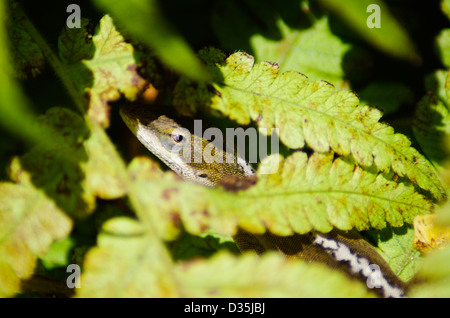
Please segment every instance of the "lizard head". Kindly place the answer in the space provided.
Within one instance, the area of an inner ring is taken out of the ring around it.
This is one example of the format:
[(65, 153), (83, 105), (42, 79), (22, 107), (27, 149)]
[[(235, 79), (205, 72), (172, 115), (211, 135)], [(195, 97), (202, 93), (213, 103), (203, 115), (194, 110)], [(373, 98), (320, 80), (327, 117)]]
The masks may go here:
[(254, 174), (253, 168), (231, 148), (216, 140), (212, 141), (203, 137), (203, 129), (195, 129), (195, 120), (191, 118), (183, 118), (156, 112), (153, 107), (142, 105), (125, 105), (121, 107), (120, 113), (123, 120), (128, 127), (143, 145), (175, 172), (183, 178), (209, 187), (214, 187), (224, 179), (228, 177), (246, 177)]

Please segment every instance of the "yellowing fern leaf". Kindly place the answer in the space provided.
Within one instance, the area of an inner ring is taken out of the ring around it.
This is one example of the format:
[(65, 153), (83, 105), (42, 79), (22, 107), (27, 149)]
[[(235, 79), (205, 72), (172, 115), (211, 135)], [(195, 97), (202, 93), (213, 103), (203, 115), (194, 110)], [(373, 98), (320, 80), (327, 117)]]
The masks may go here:
[(99, 235), (98, 246), (89, 252), (84, 266), (85, 270), (81, 277), (82, 287), (77, 292), (78, 297), (229, 297), (368, 297), (373, 296), (364, 285), (357, 281), (350, 280), (340, 272), (331, 272), (322, 264), (308, 264), (300, 260), (288, 260), (282, 255), (273, 253), (259, 257), (255, 255), (234, 256), (224, 253), (217, 255), (210, 259), (182, 262), (169, 266), (155, 253), (154, 242), (145, 233), (139, 223), (130, 219), (119, 218), (108, 221), (104, 226), (104, 232)]
[(80, 116), (67, 109), (61, 108), (50, 108), (47, 113), (39, 118), (40, 125), (57, 135), (62, 137), (63, 142), (59, 144), (49, 145), (38, 144), (21, 157), (15, 157), (11, 162), (9, 172), (11, 179), (17, 183), (34, 185), (45, 190), (65, 212), (72, 216), (81, 218), (95, 210), (95, 196), (105, 199), (113, 199), (125, 194), (125, 184), (116, 166), (121, 164), (121, 160), (117, 155), (113, 146), (106, 137), (104, 132), (97, 123), (92, 121), (84, 122)]
[[(137, 72), (137, 64), (134, 57), (134, 49), (131, 44), (125, 42), (124, 38), (116, 29), (110, 16), (106, 15), (101, 19), (96, 33), (92, 38), (92, 43), (85, 43), (86, 39), (81, 37), (73, 38), (71, 32), (63, 32), (59, 40), (60, 55), (63, 56), (72, 79), (77, 86), (81, 96), (88, 97), (87, 104), (87, 114), (105, 127), (109, 126), (109, 107), (108, 103), (118, 100), (122, 94), (132, 101), (147, 83)], [(85, 22), (82, 28), (86, 28)]]
[(367, 167), (374, 165), (382, 172), (388, 172), (391, 168), (398, 176), (405, 176), (420, 187), (430, 192), (436, 199), (442, 199), (445, 192), (435, 169), (411, 144), (407, 137), (394, 131), (392, 127), (379, 122), (382, 114), (377, 109), (367, 106), (361, 106), (356, 95), (346, 90), (338, 90), (325, 81), (310, 81), (304, 75), (294, 72), (279, 73), (278, 65), (268, 62), (254, 64), (253, 56), (243, 53), (236, 53), (225, 59), (223, 54), (212, 49), (204, 50), (200, 54), (216, 77), (216, 81), (208, 85), (199, 85), (194, 89), (186, 79), (180, 80), (175, 91), (174, 103), (184, 114), (203, 106), (213, 113), (218, 112), (225, 115), (241, 124), (249, 124), (252, 119), (262, 128), (278, 128), (280, 139), (284, 144), (293, 149), (302, 148), (306, 145), (318, 152), (327, 152), (331, 150), (342, 156), (352, 155), (358, 164)]
[(0, 183), (0, 296), (10, 296), (20, 291), (20, 280), (30, 277), (33, 272), (37, 257), (44, 255), (53, 242), (68, 235), (72, 226), (72, 221), (59, 209), (55, 203), (39, 190), (34, 187), (9, 183)]
[(420, 194), (416, 192), (413, 185), (407, 182), (399, 183), (392, 181), (393, 174), (384, 174), (364, 169), (346, 159), (334, 159), (332, 154), (313, 154), (309, 159), (305, 153), (297, 152), (285, 159), (279, 158), (280, 168), (276, 174), (260, 174), (256, 185), (247, 190), (233, 193), (220, 189), (210, 189), (170, 178), (172, 173), (162, 177), (159, 171), (156, 177), (146, 171), (148, 167), (143, 159), (133, 161), (129, 168), (136, 182), (136, 194), (158, 227), (160, 236), (163, 232), (166, 239), (174, 236), (177, 232), (177, 221), (179, 217), (190, 233), (199, 234), (207, 228), (211, 228), (225, 234), (234, 234), (238, 225), (253, 233), (262, 233), (267, 230), (278, 235), (302, 234), (314, 229), (327, 233), (334, 227), (346, 230), (356, 227), (359, 231), (371, 227), (381, 229), (388, 223), (394, 226), (400, 226), (405, 222), (411, 223), (415, 215), (429, 213), (433, 205)]
[[(89, 251), (84, 264), (85, 270), (81, 276), (82, 288), (78, 292), (77, 297), (172, 297), (181, 296), (175, 283), (168, 255), (161, 255), (158, 246), (161, 242), (154, 240), (154, 236), (148, 235), (142, 225), (134, 220), (126, 218), (116, 218), (104, 224), (104, 233), (100, 233), (96, 247)], [(104, 266), (109, 264), (113, 266)]]

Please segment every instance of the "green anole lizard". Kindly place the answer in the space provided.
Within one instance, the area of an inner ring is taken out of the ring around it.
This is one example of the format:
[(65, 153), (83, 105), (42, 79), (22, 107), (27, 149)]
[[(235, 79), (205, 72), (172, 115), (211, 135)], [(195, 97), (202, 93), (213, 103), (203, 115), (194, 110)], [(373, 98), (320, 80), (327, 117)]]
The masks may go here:
[[(199, 161), (193, 162), (194, 154), (203, 154), (204, 148), (212, 145), (212, 141), (195, 134), (192, 118), (179, 118), (173, 115), (162, 114), (149, 106), (134, 104), (128, 104), (121, 107), (120, 113), (124, 122), (141, 143), (176, 173), (184, 179), (209, 187), (220, 186), (228, 178), (252, 178), (256, 175), (252, 166), (233, 150), (213, 145), (215, 151), (225, 159), (222, 163)], [(267, 250), (278, 250), (288, 257), (297, 257), (310, 261), (318, 261), (347, 273), (350, 277), (361, 279), (374, 291), (383, 297), (404, 297), (407, 285), (396, 276), (386, 262), (369, 243), (363, 240), (357, 233), (334, 230), (327, 234), (314, 232), (304, 235), (296, 235), (281, 237), (268, 233), (261, 235), (254, 235), (240, 229), (233, 238), (241, 251), (253, 250), (260, 254)], [(232, 150), (234, 161), (226, 161), (225, 157)]]

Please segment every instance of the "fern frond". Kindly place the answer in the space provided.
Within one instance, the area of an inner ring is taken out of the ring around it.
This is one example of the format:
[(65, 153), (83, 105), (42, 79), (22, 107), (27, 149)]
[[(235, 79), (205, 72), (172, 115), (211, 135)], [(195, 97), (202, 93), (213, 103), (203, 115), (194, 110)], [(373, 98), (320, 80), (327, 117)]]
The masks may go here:
[[(210, 84), (214, 89), (210, 89), (205, 85), (200, 85), (194, 90), (187, 79), (182, 79), (176, 86), (174, 104), (186, 113), (204, 106), (212, 112), (218, 112), (242, 124), (248, 124), (253, 120), (262, 128), (278, 128), (280, 140), (287, 146), (293, 149), (303, 148), (306, 144), (316, 152), (327, 152), (331, 150), (342, 156), (352, 156), (358, 164), (367, 167), (375, 165), (379, 171), (386, 173), (391, 169), (399, 176), (406, 177), (421, 188), (429, 192), (438, 200), (443, 198), (445, 192), (435, 168), (412, 146), (410, 141), (406, 136), (394, 132), (394, 128), (379, 122), (382, 113), (373, 107), (359, 105), (359, 99), (354, 93), (344, 90), (338, 90), (332, 85), (323, 81), (311, 81), (300, 73), (289, 71), (280, 74), (278, 64), (267, 62), (254, 64), (254, 58), (246, 53), (236, 53), (225, 59), (222, 53), (209, 49), (201, 52), (202, 57), (217, 78), (216, 82)], [(189, 94), (191, 98), (184, 98)]]
[[(298, 259), (287, 260), (284, 256), (272, 253), (260, 257), (249, 254), (239, 257), (224, 253), (206, 259), (179, 263), (170, 268), (165, 267), (155, 253), (154, 244), (137, 221), (123, 218), (116, 218), (108, 221), (104, 226), (104, 232), (99, 235), (98, 245), (88, 253), (81, 278), (83, 288), (77, 290), (77, 297), (246, 297), (367, 297), (374, 296), (360, 282), (350, 279), (339, 272), (331, 271), (322, 264), (308, 264)], [(105, 270), (104, 264), (114, 264)]]
[(420, 269), (417, 275), (419, 279), (423, 280), (424, 284), (417, 284), (410, 293), (412, 297), (422, 298), (426, 297), (439, 298), (446, 298), (450, 297), (450, 268), (448, 265), (450, 261), (450, 247), (448, 246), (445, 248), (434, 252), (426, 256)]
[(67, 236), (72, 228), (72, 222), (59, 207), (41, 191), (31, 186), (4, 183), (0, 183), (0, 297), (8, 297), (20, 292), (20, 280), (28, 278), (33, 274), (37, 258), (44, 255), (52, 243)]
[(380, 229), (389, 224), (393, 226), (400, 226), (405, 222), (411, 223), (415, 215), (429, 213), (433, 206), (424, 196), (416, 192), (411, 182), (399, 183), (392, 180), (394, 173), (386, 174), (364, 169), (347, 159), (340, 158), (334, 159), (332, 153), (324, 154), (315, 153), (309, 159), (305, 153), (297, 152), (284, 160), (276, 156), (267, 157), (267, 160), (278, 158), (280, 167), (276, 174), (262, 174), (259, 169), (259, 179), (256, 185), (247, 190), (233, 193), (220, 188), (211, 189), (172, 179), (172, 173), (154, 175), (144, 171), (149, 171), (149, 160), (141, 158), (132, 162), (129, 169), (136, 183), (136, 194), (152, 216), (155, 225), (166, 240), (172, 238), (177, 234), (177, 220), (181, 219), (186, 229), (193, 234), (199, 234), (207, 228), (211, 228), (223, 234), (234, 234), (238, 225), (251, 233), (262, 233), (267, 230), (278, 235), (304, 234), (313, 229), (327, 233), (334, 227), (345, 230), (353, 228), (363, 230), (371, 227)]
[[(162, 260), (166, 258), (159, 254), (161, 250), (157, 246), (162, 244), (159, 240), (155, 240), (153, 235), (148, 235), (148, 231), (141, 223), (129, 218), (119, 217), (106, 222), (103, 226), (103, 233), (98, 234), (97, 246), (89, 251), (84, 262), (84, 270), (81, 277), (83, 287), (77, 291), (77, 297), (180, 297), (181, 295), (177, 287), (170, 267)], [(104, 264), (114, 264), (105, 270)]]
[(349, 280), (339, 272), (330, 272), (323, 264), (307, 263), (298, 259), (288, 259), (273, 252), (259, 257), (255, 255), (245, 255), (239, 258), (228, 254), (222, 253), (207, 260), (200, 260), (179, 266), (180, 281), (186, 286), (186, 294), (190, 297), (210, 297), (213, 293), (215, 297), (335, 297), (374, 297), (363, 285), (354, 280)]
[(76, 218), (83, 218), (95, 210), (96, 196), (105, 199), (114, 199), (125, 195), (125, 183), (119, 172), (120, 170), (121, 160), (99, 124), (91, 120), (84, 122), (81, 116), (65, 108), (54, 107), (48, 110), (45, 115), (39, 117), (39, 125), (62, 139), (61, 144), (49, 145), (38, 144), (21, 157), (14, 157), (10, 164), (9, 171), (9, 176), (14, 182), (38, 187), (42, 189), (68, 214)]
[(105, 15), (100, 21), (99, 25), (92, 38), (92, 42), (86, 43), (86, 37), (80, 37), (74, 38), (72, 32), (66, 29), (59, 38), (59, 52), (72, 80), (77, 87), (80, 96), (89, 97), (85, 102), (88, 116), (105, 127), (109, 126), (110, 107), (108, 103), (118, 100), (122, 95), (131, 100), (135, 100), (147, 83), (137, 71), (138, 67), (134, 56), (136, 52), (132, 45), (126, 42), (122, 35), (117, 31), (110, 15)]
[(433, 85), (428, 84), (426, 88), (430, 91), (418, 102), (413, 124), (413, 132), (421, 148), (425, 154), (436, 167), (439, 171), (443, 171), (443, 164), (448, 155), (448, 148), (443, 147), (450, 132), (450, 116), (449, 112), (450, 100), (450, 71), (439, 70), (428, 76), (428, 82), (433, 82)]

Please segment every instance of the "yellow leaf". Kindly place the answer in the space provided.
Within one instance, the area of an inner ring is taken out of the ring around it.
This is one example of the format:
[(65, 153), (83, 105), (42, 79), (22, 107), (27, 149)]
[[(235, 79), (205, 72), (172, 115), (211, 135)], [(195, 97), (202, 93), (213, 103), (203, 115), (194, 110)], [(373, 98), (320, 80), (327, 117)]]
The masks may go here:
[(428, 215), (419, 215), (415, 217), (414, 222), (414, 247), (421, 252), (429, 252), (434, 249), (441, 248), (447, 245), (450, 239), (450, 228), (446, 227), (436, 226), (435, 221), (437, 215), (426, 214)]
[(30, 277), (33, 272), (37, 257), (44, 255), (54, 241), (64, 238), (69, 234), (73, 222), (58, 208), (56, 204), (40, 191), (30, 186), (20, 185), (9, 183), (0, 183), (0, 296), (10, 296), (20, 291), (20, 280)]

